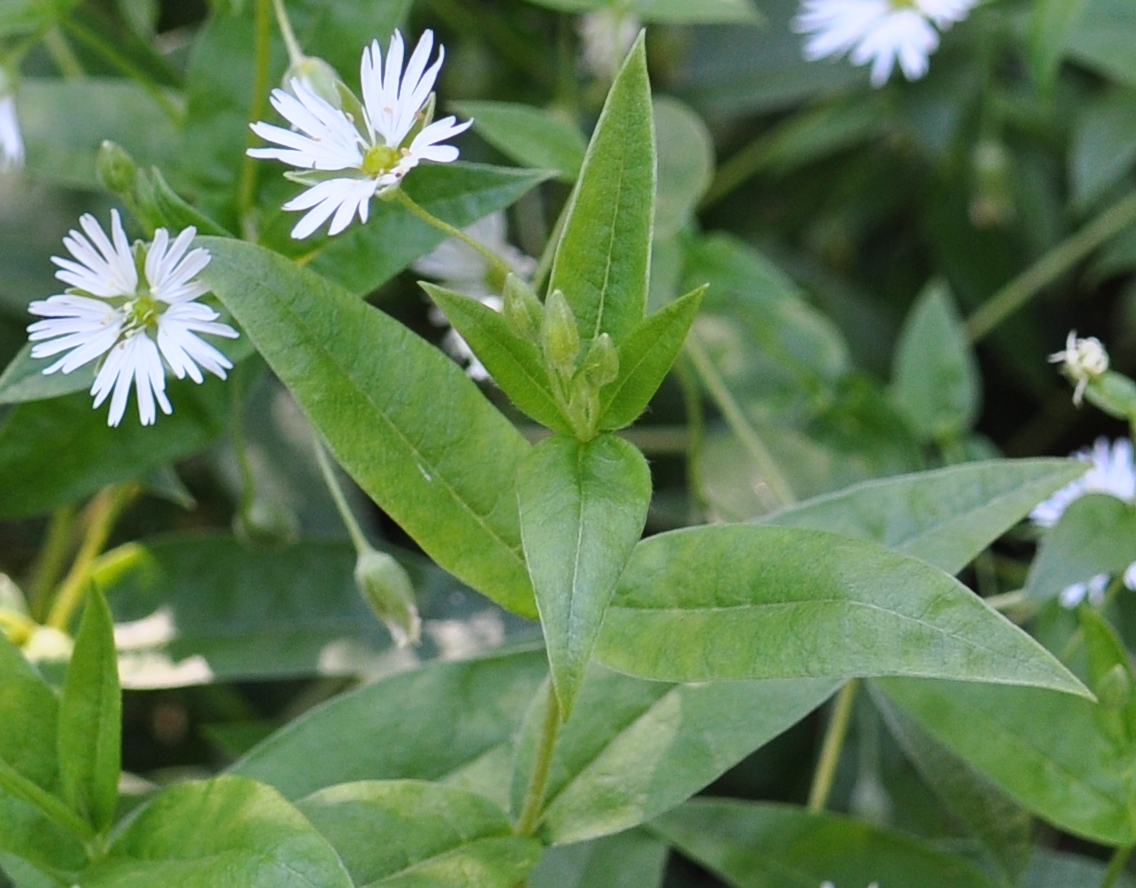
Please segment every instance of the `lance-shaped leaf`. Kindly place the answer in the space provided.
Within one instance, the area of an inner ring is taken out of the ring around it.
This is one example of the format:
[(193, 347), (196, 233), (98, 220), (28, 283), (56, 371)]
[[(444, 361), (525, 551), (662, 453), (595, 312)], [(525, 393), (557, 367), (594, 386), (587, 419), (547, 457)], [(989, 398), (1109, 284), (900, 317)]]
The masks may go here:
[[(590, 670), (573, 717), (562, 725), (554, 752), (541, 819), (541, 836), (553, 844), (568, 844), (618, 832), (647, 821), (687, 799), (759, 747), (789, 728), (829, 697), (840, 683), (826, 680), (721, 682), (687, 685), (641, 680), (595, 666)], [(539, 740), (544, 694), (538, 694), (518, 741), (513, 797), (514, 809), (519, 808)]]
[(662, 888), (669, 848), (667, 844), (646, 829), (640, 828), (586, 842), (548, 848), (528, 880), (529, 888)]
[(1055, 459), (1025, 459), (976, 462), (930, 471), (865, 482), (763, 516), (759, 523), (828, 531), (862, 539), (875, 540), (895, 550), (927, 561), (954, 575), (997, 538), (1024, 517), (1039, 502), (1085, 472), (1084, 462)]
[(1032, 564), (1026, 586), (1029, 596), (1040, 599), (1053, 598), (1069, 585), (1087, 580), (1100, 573), (1120, 573), (1136, 560), (1136, 509), (1129, 503), (1106, 494), (1087, 494), (1070, 503), (1056, 524), (1045, 536), (1036, 559)]
[(1085, 695), (1089, 692), (1049, 652), (948, 575), (922, 561), (889, 551), (878, 544), (816, 531), (747, 525), (721, 525), (685, 529), (648, 538), (637, 547), (608, 611), (596, 655), (609, 666), (648, 678), (686, 681), (788, 677), (846, 677), (856, 675), (910, 675), (1041, 686)]
[(540, 858), (541, 845), (537, 840), (514, 835), (507, 813), (480, 795), (437, 784), (410, 780), (382, 781), (373, 780), (336, 785), (312, 794), (298, 803), (298, 807), (337, 851), (356, 885), (412, 888), (511, 888), (522, 881)]
[(101, 591), (93, 585), (88, 591), (87, 603), (66, 675), (59, 711), (58, 752), (64, 797), (70, 806), (101, 832), (112, 824), (116, 805), (121, 764), (121, 701), (114, 636), (113, 618)]
[(605, 430), (617, 429), (630, 424), (641, 414), (673, 365), (698, 310), (706, 287), (702, 287), (669, 304), (640, 322), (619, 347), (619, 377), (601, 390), (599, 428)]
[(352, 882), (334, 850), (294, 806), (273, 789), (248, 778), (224, 775), (209, 780), (180, 783), (160, 793), (115, 838), (106, 857), (80, 877), (81, 888), (132, 888), (155, 885), (176, 885), (180, 888), (248, 888), (257, 884), (279, 888), (352, 888)]
[(545, 361), (537, 345), (514, 332), (501, 314), (477, 300), (423, 281), (421, 285), (442, 310), (454, 328), (467, 342), (497, 383), (519, 409), (546, 427), (570, 435), (571, 425), (564, 416), (551, 387)]
[(50, 364), (43, 359), (33, 359), (30, 354), (33, 344), (28, 342), (17, 354), (0, 375), (0, 405), (52, 398), (91, 388), (95, 378), (95, 361), (70, 373), (43, 374), (43, 369)]
[(573, 310), (583, 339), (587, 341), (606, 331), (618, 347), (644, 316), (647, 295), (655, 194), (656, 167), (650, 86), (647, 75), (644, 38), (641, 34), (611, 89), (587, 151), (581, 173), (568, 205), (565, 226), (552, 268), (549, 291), (561, 289)]
[(995, 883), (968, 861), (953, 857), (913, 837), (834, 814), (813, 814), (791, 805), (697, 798), (653, 821), (650, 827), (685, 854), (727, 880), (734, 888), (784, 888), (788, 886), (815, 886), (824, 881), (853, 888), (874, 882), (884, 888), (914, 886), (921, 888), (995, 888)]
[(202, 277), (227, 307), (330, 445), (340, 464), (439, 564), (507, 608), (527, 616), (536, 614), (522, 555), (513, 482), (529, 445), (452, 361), (396, 321), (323, 278), (268, 250), (231, 240), (202, 238), (214, 257)]
[(554, 436), (537, 445), (523, 463), (516, 479), (522, 538), (549, 654), (553, 682), (564, 719), (570, 712), (617, 581), (643, 530), (651, 495), (651, 473), (639, 449), (625, 440), (607, 434), (586, 443), (564, 436)]

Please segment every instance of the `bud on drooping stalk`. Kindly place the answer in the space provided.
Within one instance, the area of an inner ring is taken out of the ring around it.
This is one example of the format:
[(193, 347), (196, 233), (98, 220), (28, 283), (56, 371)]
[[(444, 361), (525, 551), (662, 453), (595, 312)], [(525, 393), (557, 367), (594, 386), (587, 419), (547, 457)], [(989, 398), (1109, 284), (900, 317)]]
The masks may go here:
[(295, 543), (299, 537), (299, 525), (298, 520), (291, 510), (281, 503), (258, 496), (254, 496), (241, 504), (231, 524), (235, 535), (242, 544), (251, 549), (273, 549)]
[(547, 298), (541, 333), (544, 356), (550, 366), (566, 380), (571, 378), (575, 370), (575, 363), (580, 350), (580, 339), (574, 315), (563, 293), (557, 289)]
[(115, 142), (105, 139), (98, 150), (96, 165), (97, 175), (101, 183), (111, 192), (120, 195), (128, 195), (132, 193), (135, 186), (138, 170), (136, 163), (128, 152)]
[(369, 548), (359, 554), (354, 573), (356, 584), (365, 601), (386, 626), (397, 646), (402, 647), (420, 642), (421, 621), (416, 606), (413, 587), (407, 573), (397, 561), (388, 554)]
[(334, 107), (342, 108), (339, 86), (340, 80), (339, 75), (331, 65), (319, 57), (302, 56), (288, 67), (282, 80), (282, 89), (293, 93), (292, 80), (298, 80), (309, 91), (323, 99)]
[(1078, 338), (1074, 330), (1068, 334), (1065, 350), (1049, 355), (1049, 362), (1062, 362), (1062, 372), (1075, 384), (1073, 400), (1076, 405), (1080, 406), (1085, 391), (1089, 384), (1104, 375), (1109, 367), (1109, 356), (1100, 341), (1094, 337)]

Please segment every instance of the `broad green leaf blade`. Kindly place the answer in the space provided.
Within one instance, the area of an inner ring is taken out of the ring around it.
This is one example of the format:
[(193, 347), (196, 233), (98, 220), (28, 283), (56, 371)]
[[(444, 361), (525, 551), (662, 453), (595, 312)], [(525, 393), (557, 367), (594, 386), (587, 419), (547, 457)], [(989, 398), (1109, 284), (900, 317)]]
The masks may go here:
[(933, 282), (926, 287), (914, 305), (901, 333), (894, 360), (891, 394), (893, 402), (908, 420), (922, 442), (939, 442), (953, 440), (972, 427), (977, 418), (980, 397), (978, 365), (945, 283)]
[(619, 429), (634, 422), (646, 407), (675, 361), (701, 303), (705, 288), (700, 288), (669, 304), (640, 322), (619, 347), (619, 377), (601, 390), (599, 428), (605, 430)]
[(650, 537), (636, 548), (608, 611), (595, 656), (607, 665), (646, 678), (689, 681), (736, 679), (908, 675), (1039, 686), (1087, 696), (1087, 691), (1049, 652), (948, 575), (919, 560), (895, 553), (876, 544), (816, 531), (747, 525), (723, 525), (691, 528)]
[[(314, 270), (360, 296), (370, 293), (442, 242), (446, 234), (423, 222), (396, 201), (372, 201), (367, 225), (354, 225), (335, 237), (320, 241), (316, 237), (300, 242), (291, 239), (288, 233), (298, 220), (296, 212), (273, 217), (266, 232), (265, 243), (289, 255), (296, 254)], [(424, 165), (414, 170), (401, 187), (420, 205), (444, 221), (462, 228), (495, 211), (504, 209), (549, 176), (549, 172), (521, 170), (467, 163)], [(294, 187), (289, 184), (288, 196), (294, 195)]]
[(202, 238), (214, 257), (201, 276), (224, 303), (330, 445), (340, 465), (438, 563), (503, 606), (523, 615), (535, 615), (535, 607), (521, 552), (513, 485), (517, 470), (529, 447), (520, 435), (452, 361), (391, 318), (324, 279), (263, 248), (230, 240)]
[(601, 435), (586, 444), (565, 436), (554, 436), (539, 443), (520, 466), (517, 485), (522, 540), (549, 654), (553, 680), (563, 720), (568, 718), (598, 636), (604, 614), (626, 563), (642, 533), (651, 497), (651, 473), (641, 452), (631, 443), (611, 435)]
[(501, 388), (519, 409), (546, 427), (565, 434), (571, 434), (571, 425), (564, 417), (551, 388), (544, 358), (534, 343), (515, 334), (501, 314), (477, 300), (424, 282), (420, 284), (442, 310), (454, 328), (467, 342)]
[[(750, 753), (789, 728), (827, 699), (838, 688), (838, 682), (819, 680), (751, 682), (717, 682), (695, 685), (679, 685), (637, 679), (594, 666), (589, 672), (573, 717), (561, 726), (553, 759), (541, 822), (541, 836), (553, 844), (568, 844), (620, 832), (649, 820), (692, 796)], [(514, 809), (520, 805), (538, 740), (541, 705), (532, 706), (518, 742), (516, 777), (513, 787)]]
[[(1068, 162), (1068, 171), (1074, 204), (1083, 210), (1087, 210), (1098, 200), (1107, 196), (1129, 171), (1136, 157), (1136, 108), (1133, 90), (1129, 88), (1117, 88), (1101, 95), (1094, 96), (1080, 109), (1073, 123), (1072, 136)], [(1080, 3), (1048, 2), (1048, 6), (1077, 7)]]
[(548, 848), (527, 881), (529, 888), (662, 888), (668, 849), (667, 845), (645, 829), (633, 829), (621, 833), (571, 845)]
[(1045, 599), (1054, 597), (1071, 584), (1085, 581), (1100, 573), (1120, 573), (1136, 560), (1136, 507), (1106, 494), (1086, 494), (1069, 505), (1055, 526), (1048, 531), (1041, 544), (1038, 555), (1031, 567), (1026, 586), (1027, 592), (1032, 598)]
[(108, 856), (80, 877), (80, 888), (141, 888), (158, 885), (176, 885), (180, 888), (246, 888), (259, 885), (286, 888), (352, 888), (352, 882), (334, 850), (297, 809), (272, 788), (243, 777), (224, 775), (207, 780), (180, 783), (160, 793), (113, 839)]
[(1078, 615), (1088, 662), (1088, 684), (1098, 698), (1097, 722), (1103, 731), (1121, 746), (1131, 746), (1136, 737), (1136, 681), (1130, 656), (1116, 630), (1099, 612), (1091, 608), (1078, 608)]
[[(508, 746), (536, 690), (547, 674), (547, 662), (542, 648), (456, 663), (434, 663), (419, 670), (371, 683), (338, 697), (300, 717), (259, 745), (230, 769), (273, 785), (289, 798), (299, 798), (330, 785), (358, 780), (403, 778), (440, 781), (464, 769), (503, 746)], [(507, 784), (511, 757), (505, 756), (505, 773), (494, 778)]]
[[(1102, 884), (1108, 868), (1106, 863), (1093, 858), (1036, 847), (1022, 883), (1023, 888), (1065, 888), (1081, 884), (1093, 886)], [(1121, 872), (1114, 884), (1115, 888), (1136, 888), (1136, 878)]]
[(939, 742), (972, 765), (1031, 812), (1065, 830), (1100, 843), (1119, 846), (1136, 842), (1136, 829), (1129, 806), (1132, 795), (1130, 752), (1103, 732), (1097, 720), (1098, 705), (1086, 699), (1035, 688), (996, 687), (982, 684), (886, 679), (877, 684)]
[(915, 721), (896, 706), (874, 687), (870, 687), (875, 702), (907, 758), (946, 808), (978, 842), (1007, 884), (1018, 884), (1030, 858), (1033, 823), (1031, 816), (968, 763), (958, 757), (921, 729)]
[(644, 316), (647, 295), (655, 195), (656, 162), (650, 91), (643, 38), (641, 34), (611, 89), (587, 151), (583, 168), (567, 207), (565, 227), (556, 251), (548, 291), (562, 290), (575, 315), (582, 340), (586, 342), (607, 331), (618, 347)]
[(338, 852), (356, 885), (434, 888), (512, 888), (523, 880), (540, 858), (541, 846), (536, 840), (513, 835), (511, 822), (505, 812), (481, 796), (447, 786), (411, 780), (380, 781), (372, 780), (337, 785), (318, 791), (297, 803), (300, 810)]
[[(4, 633), (0, 632), (0, 726), (0, 762), (11, 767), (46, 792), (59, 793), (59, 773), (56, 749), (58, 702), (52, 690)], [(87, 859), (81, 841), (45, 817), (28, 804), (0, 790), (0, 849), (46, 868), (78, 869)]]
[(888, 888), (995, 888), (995, 884), (966, 860), (950, 856), (919, 839), (833, 814), (810, 814), (802, 808), (782, 804), (697, 798), (653, 821), (650, 828), (676, 846), (680, 851), (727, 880), (735, 888), (775, 888), (816, 886), (823, 881), (853, 888), (874, 882)]
[(91, 363), (68, 374), (58, 372), (45, 376), (42, 371), (51, 363), (45, 359), (33, 359), (30, 354), (32, 345), (29, 341), (19, 352), (0, 375), (0, 404), (9, 404), (46, 399), (90, 389), (95, 378), (95, 364)]
[(121, 764), (122, 712), (114, 634), (114, 621), (102, 592), (93, 584), (87, 594), (87, 602), (68, 667), (59, 709), (58, 755), (64, 799), (100, 833), (110, 827), (115, 813)]
[(658, 181), (653, 237), (658, 240), (674, 236), (690, 222), (699, 201), (711, 182), (714, 171), (714, 147), (712, 137), (702, 119), (685, 104), (671, 97), (663, 96), (654, 99), (653, 110), (658, 150)]
[[(394, 647), (389, 634), (365, 604), (354, 581), (355, 549), (348, 542), (303, 540), (282, 550), (251, 550), (226, 533), (190, 531), (121, 546), (96, 561), (92, 576), (115, 604), (120, 676), (125, 687), (138, 689), (183, 686), (211, 682), (320, 675), (383, 675), (412, 667), (419, 660), (479, 654), (517, 634), (532, 635), (533, 625), (494, 606), (425, 559), (402, 552), (392, 552), (410, 574), (424, 623), (422, 642), (413, 653)], [(460, 646), (447, 633), (461, 634)]]
[(44, 512), (75, 500), (106, 485), (144, 477), (156, 467), (190, 455), (206, 445), (223, 429), (228, 401), (226, 383), (211, 376), (200, 386), (189, 380), (168, 380), (167, 393), (173, 406), (173, 415), (160, 417), (153, 427), (141, 427), (132, 395), (120, 427), (107, 427), (105, 403), (97, 412), (88, 393), (77, 393), (49, 400), (15, 405), (0, 427), (0, 515), (11, 517)]
[(1035, 6), (1030, 17), (1029, 28), (1027, 36), (1028, 60), (1033, 77), (1044, 90), (1052, 89), (1064, 52), (1066, 40), (1074, 29), (1086, 5), (1086, 0), (1041, 0)]
[(552, 111), (518, 103), (491, 101), (463, 101), (453, 103), (453, 107), (463, 118), (473, 118), (476, 132), (510, 159), (530, 168), (555, 170), (559, 181), (571, 183), (575, 181), (582, 165), (586, 148), (586, 141), (578, 128), (564, 116)]
[(953, 575), (1023, 517), (1038, 503), (1085, 472), (1085, 463), (1058, 459), (1025, 459), (979, 462), (863, 483), (762, 516), (759, 523), (821, 530), (879, 542), (899, 552), (922, 559)]

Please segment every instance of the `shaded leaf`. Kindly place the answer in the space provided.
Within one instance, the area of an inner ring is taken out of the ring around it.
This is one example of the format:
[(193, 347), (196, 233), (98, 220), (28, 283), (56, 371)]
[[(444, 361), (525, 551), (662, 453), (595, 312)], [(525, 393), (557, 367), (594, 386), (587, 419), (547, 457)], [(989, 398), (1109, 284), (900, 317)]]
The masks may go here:
[(528, 888), (659, 888), (663, 884), (664, 870), (668, 853), (668, 846), (645, 829), (635, 829), (587, 842), (549, 848), (529, 877)]
[(1069, 504), (1058, 521), (1045, 535), (1030, 570), (1026, 585), (1027, 594), (1039, 600), (1055, 597), (1070, 584), (1085, 581), (1100, 573), (1120, 573), (1136, 560), (1136, 509), (1130, 504), (1105, 494), (1085, 494)]
[(579, 173), (586, 149), (586, 141), (579, 129), (564, 117), (552, 111), (518, 103), (491, 101), (461, 101), (452, 105), (461, 116), (474, 119), (476, 133), (509, 158), (526, 167), (555, 170), (560, 181), (572, 183)]

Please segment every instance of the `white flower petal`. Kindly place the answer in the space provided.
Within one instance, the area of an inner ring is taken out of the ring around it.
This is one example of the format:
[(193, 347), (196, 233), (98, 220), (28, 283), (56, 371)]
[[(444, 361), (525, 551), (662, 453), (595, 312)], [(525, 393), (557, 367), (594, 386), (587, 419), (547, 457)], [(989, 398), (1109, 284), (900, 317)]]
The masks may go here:
[(0, 97), (0, 171), (5, 171), (23, 166), (25, 161), (25, 149), (16, 113), (15, 96), (11, 93), (7, 93)]

